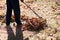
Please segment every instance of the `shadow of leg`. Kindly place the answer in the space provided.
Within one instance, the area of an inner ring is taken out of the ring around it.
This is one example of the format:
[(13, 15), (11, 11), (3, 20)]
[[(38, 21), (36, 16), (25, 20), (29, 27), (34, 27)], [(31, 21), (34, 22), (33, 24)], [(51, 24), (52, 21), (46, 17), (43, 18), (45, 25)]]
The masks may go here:
[(23, 34), (22, 30), (18, 27), (16, 27), (16, 40), (23, 40)]
[(11, 27), (12, 26), (6, 26), (7, 31), (8, 35), (8, 40), (15, 40), (14, 32), (13, 31)]

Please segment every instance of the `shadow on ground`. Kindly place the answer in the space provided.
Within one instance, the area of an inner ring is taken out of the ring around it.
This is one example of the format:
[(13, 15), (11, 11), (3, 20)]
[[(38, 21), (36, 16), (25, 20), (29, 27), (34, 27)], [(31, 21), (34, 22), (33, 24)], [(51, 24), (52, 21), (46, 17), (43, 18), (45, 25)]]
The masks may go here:
[(23, 40), (23, 34), (21, 29), (17, 27), (16, 28), (16, 35), (14, 35), (14, 33), (11, 27), (12, 26), (6, 26), (7, 31), (8, 35), (8, 40)]

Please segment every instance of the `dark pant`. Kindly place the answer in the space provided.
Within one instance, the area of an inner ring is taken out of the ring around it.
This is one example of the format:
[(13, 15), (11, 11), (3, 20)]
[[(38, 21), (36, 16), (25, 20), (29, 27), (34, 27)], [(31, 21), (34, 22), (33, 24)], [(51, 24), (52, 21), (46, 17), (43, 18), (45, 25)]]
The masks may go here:
[(7, 5), (7, 9), (6, 18), (6, 25), (9, 25), (11, 20), (12, 10), (13, 9), (14, 10), (15, 20), (17, 24), (21, 24), (20, 17), (20, 9), (19, 4), (19, 0), (6, 0)]

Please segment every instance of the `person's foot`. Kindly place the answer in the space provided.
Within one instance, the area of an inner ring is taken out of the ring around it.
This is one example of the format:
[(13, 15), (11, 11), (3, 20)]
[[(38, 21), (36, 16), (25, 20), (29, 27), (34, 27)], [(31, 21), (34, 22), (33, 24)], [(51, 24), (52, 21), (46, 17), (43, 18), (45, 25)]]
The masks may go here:
[(5, 28), (9, 27), (11, 25), (6, 25)]
[(16, 26), (22, 30), (22, 31), (27, 30), (27, 29), (25, 25), (18, 25)]
[(17, 23), (17, 27), (20, 28), (22, 27), (22, 25), (18, 25)]

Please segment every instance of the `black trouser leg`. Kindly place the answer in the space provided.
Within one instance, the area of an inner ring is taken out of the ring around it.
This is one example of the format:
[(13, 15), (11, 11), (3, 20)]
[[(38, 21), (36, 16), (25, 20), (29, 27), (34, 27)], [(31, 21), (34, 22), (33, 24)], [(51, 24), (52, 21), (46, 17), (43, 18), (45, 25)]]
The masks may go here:
[(12, 26), (9, 26), (11, 18), (12, 12), (12, 8), (11, 1), (10, 0), (6, 0), (7, 5), (7, 9), (6, 18), (6, 25), (9, 25), (7, 26), (6, 27), (8, 35), (8, 40), (15, 40), (15, 36), (13, 31), (11, 27)]
[[(20, 20), (20, 12), (19, 1), (17, 0), (13, 0), (12, 4), (13, 2), (12, 6), (13, 4), (13, 6), (15, 18), (15, 20), (18, 25), (22, 25), (21, 21)], [(16, 28), (16, 40), (23, 40), (23, 34), (21, 28), (17, 27)]]
[(15, 18), (16, 23), (20, 25), (22, 24), (20, 20), (20, 12), (19, 1), (18, 0), (14, 0), (15, 2), (14, 1), (13, 6)]
[(7, 7), (6, 18), (6, 25), (9, 25), (10, 23), (12, 12), (12, 6), (10, 2), (10, 0), (7, 0), (6, 3), (7, 3)]

